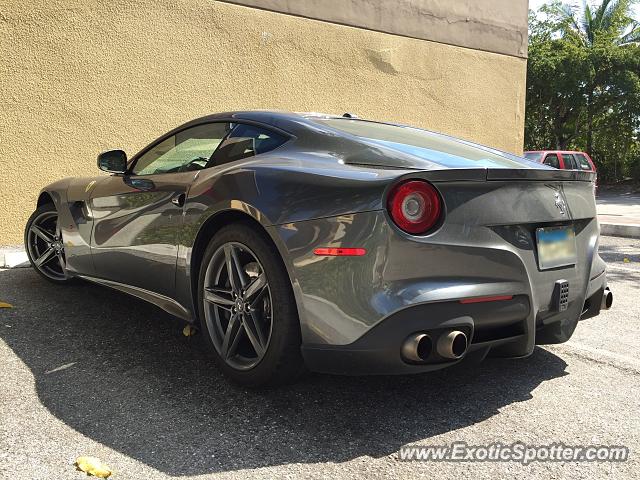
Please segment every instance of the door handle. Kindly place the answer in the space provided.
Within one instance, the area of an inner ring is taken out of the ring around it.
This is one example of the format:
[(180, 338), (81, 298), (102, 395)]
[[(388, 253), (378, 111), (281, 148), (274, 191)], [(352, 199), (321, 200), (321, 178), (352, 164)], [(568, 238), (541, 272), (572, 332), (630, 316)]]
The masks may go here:
[(179, 193), (181, 194), (175, 195), (172, 197), (171, 202), (175, 205), (179, 207), (183, 207), (185, 203), (185, 198), (186, 198), (184, 193)]

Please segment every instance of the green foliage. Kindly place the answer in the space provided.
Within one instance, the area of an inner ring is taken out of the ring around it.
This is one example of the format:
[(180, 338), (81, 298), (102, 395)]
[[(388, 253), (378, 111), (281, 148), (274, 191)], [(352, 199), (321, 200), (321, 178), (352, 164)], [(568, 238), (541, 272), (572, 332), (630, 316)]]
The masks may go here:
[(527, 107), (525, 123), (525, 149), (571, 149), (587, 151), (596, 162), (601, 180), (613, 180), (628, 176), (640, 179), (640, 46), (640, 24), (629, 16), (634, 0), (605, 0), (595, 7), (584, 2), (580, 9), (556, 1), (541, 8), (542, 19), (530, 14), (529, 58), (527, 72)]

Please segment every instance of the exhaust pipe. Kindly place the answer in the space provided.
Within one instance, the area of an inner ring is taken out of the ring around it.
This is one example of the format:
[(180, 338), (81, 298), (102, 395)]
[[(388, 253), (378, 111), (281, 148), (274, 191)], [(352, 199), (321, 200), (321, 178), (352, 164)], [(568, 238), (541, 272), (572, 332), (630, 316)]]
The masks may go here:
[(402, 357), (406, 360), (418, 363), (425, 362), (430, 355), (432, 350), (432, 341), (429, 335), (422, 333), (418, 333), (412, 335), (406, 339), (401, 348)]
[(606, 287), (603, 293), (601, 305), (601, 309), (607, 310), (611, 308), (613, 300), (613, 295), (610, 289)]
[(461, 331), (453, 330), (446, 334), (441, 335), (438, 339), (436, 348), (437, 352), (441, 357), (449, 359), (458, 359), (462, 357), (466, 351), (468, 346), (468, 342), (466, 334)]

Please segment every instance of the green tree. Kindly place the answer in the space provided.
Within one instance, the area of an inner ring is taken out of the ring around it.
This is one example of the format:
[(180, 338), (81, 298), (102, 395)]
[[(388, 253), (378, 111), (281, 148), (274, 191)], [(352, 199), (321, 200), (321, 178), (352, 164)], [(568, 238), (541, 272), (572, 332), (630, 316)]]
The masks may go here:
[(630, 15), (632, 0), (603, 0), (601, 4), (594, 8), (584, 0), (581, 12), (566, 4), (553, 4), (549, 10), (552, 16), (557, 18), (558, 28), (565, 38), (573, 38), (586, 50), (589, 70), (586, 80), (586, 150), (592, 152), (593, 138), (594, 116), (597, 111), (601, 112), (623, 100), (619, 92), (611, 92), (608, 88), (611, 83), (610, 73), (611, 63), (619, 47), (634, 46), (640, 39), (640, 25)]
[[(640, 24), (630, 16), (633, 0), (603, 0), (599, 6), (592, 6), (584, 2), (580, 9), (556, 1), (542, 8), (544, 18), (540, 20), (530, 14), (530, 39), (527, 78), (527, 112), (525, 126), (525, 140), (528, 148), (574, 148), (587, 151), (598, 163), (601, 176), (612, 177), (617, 163), (611, 168), (610, 161), (618, 162), (616, 155), (625, 155), (625, 159), (637, 152), (638, 132), (640, 124)], [(621, 162), (628, 173), (634, 173), (633, 163)]]

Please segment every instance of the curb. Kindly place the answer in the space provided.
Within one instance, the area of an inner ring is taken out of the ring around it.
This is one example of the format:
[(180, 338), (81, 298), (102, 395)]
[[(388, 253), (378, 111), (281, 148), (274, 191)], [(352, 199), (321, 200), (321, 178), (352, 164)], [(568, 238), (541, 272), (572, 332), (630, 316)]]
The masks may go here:
[(624, 224), (604, 223), (600, 223), (600, 234), (606, 236), (612, 236), (630, 238), (640, 238), (640, 225), (636, 224)]
[(25, 251), (19, 247), (0, 248), (0, 268), (24, 268), (30, 266), (27, 255)]

